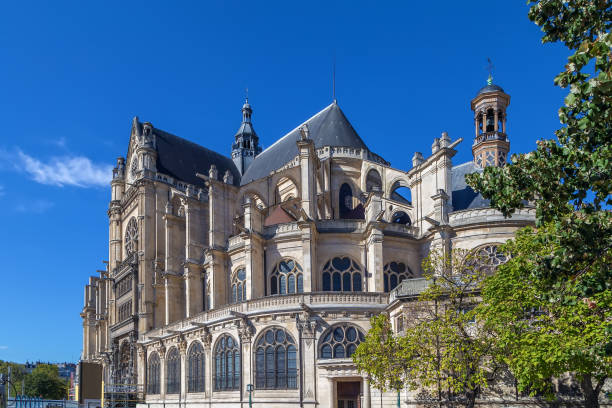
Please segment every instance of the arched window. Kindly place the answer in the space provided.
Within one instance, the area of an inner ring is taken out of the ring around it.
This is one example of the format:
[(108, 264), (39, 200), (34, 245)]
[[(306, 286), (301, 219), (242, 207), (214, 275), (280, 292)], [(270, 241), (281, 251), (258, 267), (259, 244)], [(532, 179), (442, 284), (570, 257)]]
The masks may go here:
[(239, 268), (234, 274), (232, 278), (232, 282), (231, 286), (232, 290), (231, 295), (231, 303), (236, 303), (241, 302), (246, 300), (246, 270), (243, 268)]
[(239, 344), (229, 335), (223, 335), (218, 341), (216, 346), (214, 355), (215, 361), (215, 390), (219, 391), (224, 390), (238, 390), (240, 386), (241, 368)]
[(336, 257), (324, 264), (322, 277), (323, 285), (323, 291), (332, 291), (355, 292), (362, 291), (362, 270), (358, 263), (347, 257)]
[(353, 196), (351, 187), (346, 183), (341, 185), (339, 193), (339, 212), (340, 218), (347, 218), (353, 209)]
[(402, 211), (397, 211), (392, 215), (391, 222), (393, 223), (405, 225), (410, 226), (411, 222), (410, 218), (406, 212)]
[(401, 262), (390, 262), (384, 266), (384, 291), (389, 292), (399, 285), (404, 279), (414, 278), (414, 275), (408, 266)]
[(363, 341), (365, 337), (363, 331), (355, 326), (351, 325), (347, 323), (343, 323), (332, 327), (322, 336), (319, 345), (319, 358), (323, 359), (342, 358), (350, 358), (355, 351), (359, 343)]
[(488, 109), (486, 113), (486, 132), (493, 132), (495, 124), (494, 111), (493, 109)]
[(181, 372), (181, 365), (179, 352), (177, 348), (173, 346), (170, 350), (167, 355), (166, 362), (166, 394), (177, 394), (180, 392), (181, 382), (180, 384)]
[(270, 277), (270, 293), (273, 295), (279, 294), (284, 295), (284, 294), (303, 293), (303, 278), (302, 267), (295, 261), (291, 259), (284, 259), (275, 266)]
[(160, 394), (160, 360), (159, 355), (154, 351), (149, 358), (147, 370), (147, 394)]
[(270, 328), (263, 332), (256, 344), (254, 350), (256, 366), (255, 369), (255, 385), (257, 389), (297, 389), (297, 351), (294, 339), (288, 333), (282, 329), (276, 328)]
[(128, 223), (126, 227), (124, 242), (125, 243), (126, 257), (131, 255), (135, 253), (138, 249), (138, 241), (139, 237), (138, 226), (136, 218), (132, 217)]
[(470, 263), (476, 266), (477, 269), (488, 273), (493, 273), (498, 266), (508, 261), (509, 258), (503, 253), (498, 250), (498, 244), (488, 244), (483, 246), (476, 248), (471, 252), (470, 258)]
[(204, 358), (205, 356), (203, 347), (199, 341), (195, 341), (188, 350), (188, 392), (204, 392), (205, 386), (204, 367)]
[(372, 169), (367, 173), (366, 180), (366, 192), (370, 192), (375, 190), (377, 191), (381, 191), (382, 189), (382, 180), (380, 175), (378, 171), (374, 169)]

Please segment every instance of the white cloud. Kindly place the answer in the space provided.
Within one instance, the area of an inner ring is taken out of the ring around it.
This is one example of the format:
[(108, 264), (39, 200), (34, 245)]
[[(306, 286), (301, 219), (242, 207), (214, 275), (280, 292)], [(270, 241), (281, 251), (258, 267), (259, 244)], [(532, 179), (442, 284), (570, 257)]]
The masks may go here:
[(53, 207), (54, 203), (47, 200), (42, 199), (38, 200), (29, 201), (18, 204), (15, 208), (16, 211), (22, 213), (31, 213), (40, 214), (45, 212), (52, 207)]
[(82, 156), (71, 156), (57, 157), (53, 158), (46, 163), (23, 152), (18, 149), (17, 154), (18, 161), (15, 166), (26, 172), (38, 183), (63, 187), (67, 185), (82, 187), (103, 186), (107, 186), (111, 179), (113, 166), (109, 165), (93, 163), (89, 158)]

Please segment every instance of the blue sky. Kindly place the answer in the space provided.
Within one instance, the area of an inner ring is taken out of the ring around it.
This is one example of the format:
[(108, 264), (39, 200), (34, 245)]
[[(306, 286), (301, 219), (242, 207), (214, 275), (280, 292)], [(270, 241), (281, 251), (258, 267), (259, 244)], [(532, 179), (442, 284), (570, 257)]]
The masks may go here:
[(126, 154), (131, 118), (136, 115), (162, 129), (227, 154), (240, 121), (244, 90), (248, 86), (255, 128), (264, 148), (331, 102), (332, 60), (336, 59), (336, 88), (338, 103), (369, 147), (399, 168), (409, 170), (414, 151), (429, 152), (434, 137), (447, 130), (452, 139), (465, 138), (453, 163), (470, 161), (473, 127), (470, 100), (486, 81), (487, 56), (495, 63), (494, 81), (512, 95), (507, 120), (512, 152), (532, 151), (536, 139), (551, 137), (559, 125), (557, 111), (565, 92), (553, 87), (553, 78), (564, 66), (569, 51), (558, 45), (541, 45), (539, 28), (528, 20), (525, 1), (484, 1), (440, 2), (255, 2), (112, 2), (3, 2), (0, 8), (0, 189), (2, 279), (0, 283), (0, 359), (20, 361), (40, 359), (54, 361), (77, 360), (81, 351), (83, 286), (108, 257), (108, 208), (110, 170), (117, 156)]

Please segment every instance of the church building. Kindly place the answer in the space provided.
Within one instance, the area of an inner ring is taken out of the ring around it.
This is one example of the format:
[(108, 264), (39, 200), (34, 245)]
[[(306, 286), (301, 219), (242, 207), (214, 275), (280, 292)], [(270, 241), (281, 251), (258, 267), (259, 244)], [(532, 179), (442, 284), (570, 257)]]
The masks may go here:
[[(228, 155), (218, 153), (133, 118), (126, 157), (119, 157), (113, 170), (109, 208), (109, 241), (107, 270), (88, 279), (83, 310), (83, 361), (100, 364), (107, 387), (125, 385), (146, 408), (225, 407), (285, 408), (292, 407), (361, 408), (396, 406), (397, 392), (381, 394), (354, 366), (351, 356), (368, 331), (370, 317), (386, 310), (400, 283), (422, 277), (421, 262), (432, 248), (483, 250), (490, 254), (491, 262), (504, 262), (495, 249), (518, 229), (535, 222), (534, 208), (522, 208), (509, 219), (489, 206), (489, 202), (466, 185), (464, 175), (506, 163), (510, 145), (506, 129), (510, 96), (490, 82), (471, 99), (475, 134), (452, 140), (446, 132), (433, 139), (430, 153), (415, 152), (410, 163), (399, 164), (408, 171), (395, 168), (363, 141), (335, 100), (263, 150), (252, 120), (253, 109), (247, 100), (242, 107), (242, 119)], [(452, 163), (463, 139), (471, 145), (473, 160), (466, 163)], [(412, 399), (410, 391), (401, 393), (402, 402)]]

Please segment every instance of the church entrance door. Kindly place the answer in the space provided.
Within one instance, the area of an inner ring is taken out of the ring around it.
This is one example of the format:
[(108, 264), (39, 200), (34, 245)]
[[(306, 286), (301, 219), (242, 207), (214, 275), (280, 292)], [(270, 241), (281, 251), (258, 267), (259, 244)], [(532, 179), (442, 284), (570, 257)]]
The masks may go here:
[(352, 381), (348, 382), (337, 382), (337, 408), (360, 408), (360, 392), (361, 382), (357, 381)]

